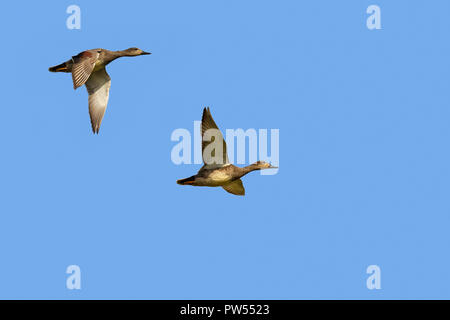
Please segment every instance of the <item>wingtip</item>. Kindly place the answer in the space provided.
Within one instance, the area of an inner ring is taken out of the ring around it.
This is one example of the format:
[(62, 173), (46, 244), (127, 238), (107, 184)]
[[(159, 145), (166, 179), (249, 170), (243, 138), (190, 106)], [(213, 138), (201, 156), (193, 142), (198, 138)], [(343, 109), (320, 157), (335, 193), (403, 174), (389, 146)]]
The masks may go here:
[(92, 131), (94, 135), (98, 135), (99, 133), (99, 128), (92, 127)]
[(209, 106), (208, 107), (204, 107), (203, 112), (203, 116), (207, 115), (211, 115), (210, 109)]

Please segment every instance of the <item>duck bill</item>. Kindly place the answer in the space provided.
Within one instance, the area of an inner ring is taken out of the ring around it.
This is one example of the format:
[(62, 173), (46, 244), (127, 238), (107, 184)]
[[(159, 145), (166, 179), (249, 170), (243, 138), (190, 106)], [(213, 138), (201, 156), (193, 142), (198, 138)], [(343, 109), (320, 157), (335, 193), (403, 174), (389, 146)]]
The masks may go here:
[(144, 51), (140, 54), (143, 55), (149, 55), (152, 53), (150, 52), (146, 52)]

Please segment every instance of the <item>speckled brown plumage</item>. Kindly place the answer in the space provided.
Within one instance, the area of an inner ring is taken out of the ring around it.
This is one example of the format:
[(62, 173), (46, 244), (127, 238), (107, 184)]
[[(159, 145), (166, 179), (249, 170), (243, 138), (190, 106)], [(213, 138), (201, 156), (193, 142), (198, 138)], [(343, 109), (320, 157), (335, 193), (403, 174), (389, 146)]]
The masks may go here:
[[(263, 169), (275, 168), (266, 162), (260, 161), (245, 167), (239, 167), (235, 166), (229, 162), (226, 149), (226, 143), (217, 125), (213, 119), (209, 108), (204, 108), (202, 118), (201, 130), (202, 140), (202, 154), (204, 165), (197, 174), (188, 178), (177, 180), (177, 184), (184, 185), (218, 187), (222, 187), (228, 192), (237, 195), (245, 195), (245, 190), (241, 178), (250, 172)], [(216, 138), (219, 143), (219, 147), (221, 141), (223, 148), (223, 156), (218, 155), (218, 161), (210, 161), (216, 158), (213, 149), (212, 154), (207, 154), (209, 150), (208, 146), (216, 141)], [(205, 133), (213, 129), (212, 135), (214, 139), (205, 139)]]
[(131, 48), (121, 51), (112, 51), (104, 49), (93, 49), (84, 51), (73, 57), (69, 60), (59, 65), (49, 68), (49, 72), (61, 72), (72, 73), (73, 86), (75, 90), (81, 86), (86, 85), (89, 96), (89, 110), (92, 129), (94, 133), (98, 134), (100, 127), (107, 105), (109, 98), (109, 92), (111, 79), (107, 73), (105, 67), (111, 62), (120, 57), (131, 56), (137, 56), (151, 54), (136, 48)]

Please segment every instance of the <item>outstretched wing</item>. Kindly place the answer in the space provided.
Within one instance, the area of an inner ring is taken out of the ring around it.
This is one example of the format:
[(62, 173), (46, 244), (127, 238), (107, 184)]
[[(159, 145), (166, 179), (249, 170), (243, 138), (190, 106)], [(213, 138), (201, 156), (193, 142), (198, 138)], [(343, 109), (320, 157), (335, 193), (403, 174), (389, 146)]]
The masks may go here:
[(91, 74), (90, 79), (86, 82), (86, 86), (89, 96), (89, 111), (91, 122), (93, 132), (98, 134), (103, 117), (106, 110), (109, 97), (109, 91), (111, 84), (111, 79), (107, 73), (105, 67)]
[(223, 189), (230, 193), (237, 195), (245, 195), (245, 189), (244, 187), (241, 179), (237, 179), (223, 186), (222, 185)]
[(72, 57), (73, 64), (72, 69), (72, 75), (74, 90), (81, 86), (84, 85), (89, 78), (95, 66), (95, 64), (99, 56), (99, 52), (94, 50), (90, 50), (79, 53), (77, 56)]
[[(217, 165), (222, 166), (229, 163), (229, 160), (227, 154), (226, 143), (221, 132), (213, 119), (208, 106), (208, 108), (203, 109), (201, 130), (202, 142), (202, 154), (203, 162), (207, 165)], [(218, 143), (214, 144), (219, 148), (213, 148), (214, 146), (210, 144), (215, 142), (217, 138)], [(222, 153), (220, 150), (220, 144), (222, 147)], [(216, 156), (216, 152), (221, 153)]]

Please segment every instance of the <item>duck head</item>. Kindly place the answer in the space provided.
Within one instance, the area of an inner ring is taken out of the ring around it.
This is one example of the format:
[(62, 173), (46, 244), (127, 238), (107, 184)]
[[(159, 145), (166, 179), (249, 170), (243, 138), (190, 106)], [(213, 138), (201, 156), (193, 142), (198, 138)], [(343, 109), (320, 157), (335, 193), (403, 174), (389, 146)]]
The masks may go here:
[(130, 56), (150, 55), (151, 54), (150, 52), (146, 52), (138, 48), (134, 47), (131, 48), (127, 49), (123, 51), (125, 53)]
[(255, 168), (260, 170), (263, 169), (277, 168), (279, 167), (273, 166), (269, 163), (264, 161), (258, 161), (253, 164), (253, 165)]

